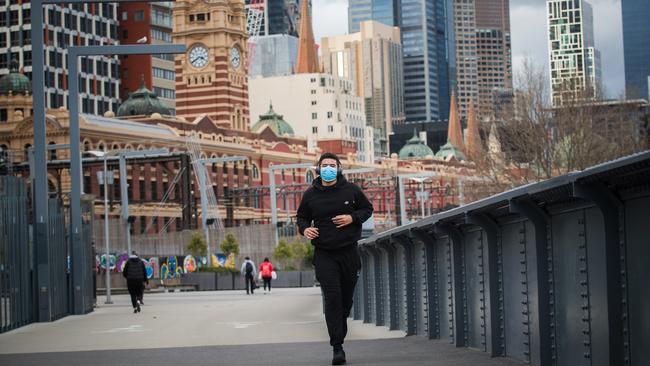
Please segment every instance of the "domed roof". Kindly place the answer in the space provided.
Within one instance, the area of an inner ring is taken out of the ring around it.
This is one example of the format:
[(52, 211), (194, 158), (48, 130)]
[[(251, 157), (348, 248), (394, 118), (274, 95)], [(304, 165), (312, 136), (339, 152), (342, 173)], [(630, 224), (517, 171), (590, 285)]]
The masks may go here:
[(9, 94), (10, 91), (13, 94), (23, 94), (27, 92), (31, 93), (32, 89), (31, 87), (31, 83), (28, 77), (18, 71), (18, 62), (14, 59), (11, 64), (11, 69), (10, 73), (0, 78), (0, 94), (5, 95)]
[(448, 160), (452, 157), (459, 161), (466, 160), (464, 153), (453, 145), (449, 140), (445, 145), (442, 146), (440, 150), (436, 153), (435, 157), (445, 159), (443, 160)]
[(293, 128), (284, 120), (282, 115), (278, 115), (273, 109), (272, 104), (270, 104), (269, 111), (264, 114), (260, 115), (260, 120), (251, 128), (255, 132), (260, 132), (268, 126), (277, 136), (281, 136), (286, 135), (293, 136), (294, 132)]
[(417, 135), (416, 131), (414, 129), (414, 134), (412, 138), (407, 141), (406, 145), (401, 148), (398, 154), (400, 159), (422, 159), (434, 155), (432, 149), (425, 144)]
[(157, 95), (146, 88), (143, 78), (140, 88), (130, 95), (128, 99), (121, 104), (117, 111), (117, 116), (122, 117), (140, 115), (150, 115), (154, 113), (158, 113), (162, 115), (170, 115), (170, 111), (161, 100), (159, 100)]

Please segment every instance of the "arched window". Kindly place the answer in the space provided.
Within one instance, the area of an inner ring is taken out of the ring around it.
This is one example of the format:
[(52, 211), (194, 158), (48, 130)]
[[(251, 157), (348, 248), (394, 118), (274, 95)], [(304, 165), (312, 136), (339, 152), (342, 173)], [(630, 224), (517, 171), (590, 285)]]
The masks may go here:
[(308, 183), (312, 183), (312, 182), (314, 178), (313, 174), (311, 170), (308, 170), (306, 176), (306, 182)]
[[(49, 151), (49, 159), (52, 160), (56, 160), (57, 158), (57, 154), (56, 149), (52, 149), (48, 149)], [(48, 143), (48, 145), (56, 145), (56, 143), (51, 141), (51, 142)]]
[(24, 147), (24, 157), (25, 161), (28, 161), (29, 159), (29, 153), (31, 146), (31, 144), (25, 144)]
[(259, 170), (257, 166), (255, 165), (253, 165), (252, 169), (253, 179), (259, 179)]

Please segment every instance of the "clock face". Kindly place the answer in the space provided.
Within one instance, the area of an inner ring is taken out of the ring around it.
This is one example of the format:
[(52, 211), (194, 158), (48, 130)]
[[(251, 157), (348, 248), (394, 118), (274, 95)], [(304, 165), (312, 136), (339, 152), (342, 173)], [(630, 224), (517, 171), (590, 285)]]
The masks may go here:
[(208, 50), (204, 46), (198, 45), (192, 48), (189, 53), (188, 57), (191, 65), (196, 68), (202, 68), (208, 64), (209, 56)]
[(241, 56), (238, 48), (236, 47), (232, 47), (230, 51), (230, 61), (233, 68), (238, 69), (240, 65), (241, 60)]

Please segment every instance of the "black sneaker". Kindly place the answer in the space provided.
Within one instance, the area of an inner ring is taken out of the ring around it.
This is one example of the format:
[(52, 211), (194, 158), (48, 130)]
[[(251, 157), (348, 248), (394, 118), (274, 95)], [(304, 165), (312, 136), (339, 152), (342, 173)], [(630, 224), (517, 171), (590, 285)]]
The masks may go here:
[(333, 354), (332, 365), (342, 365), (346, 363), (346, 356), (344, 351), (341, 347), (341, 349), (334, 349)]
[(138, 313), (142, 310), (141, 309), (140, 305), (137, 305), (136, 309), (136, 313), (137, 311)]
[(137, 313), (138, 312), (137, 308), (134, 308), (133, 313)]

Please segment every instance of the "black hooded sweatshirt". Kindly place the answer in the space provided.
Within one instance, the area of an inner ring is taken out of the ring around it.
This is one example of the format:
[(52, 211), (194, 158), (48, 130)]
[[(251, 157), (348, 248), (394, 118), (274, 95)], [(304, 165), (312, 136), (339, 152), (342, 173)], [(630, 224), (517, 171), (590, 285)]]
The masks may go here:
[[(305, 229), (313, 226), (319, 229), (319, 236), (311, 242), (317, 249), (334, 250), (345, 248), (351, 245), (355, 245), (360, 238), (362, 225), (373, 213), (373, 206), (359, 187), (347, 181), (340, 173), (334, 186), (323, 186), (320, 177), (316, 178), (304, 194), (297, 212), (297, 221), (300, 232), (303, 236)], [(353, 222), (349, 225), (338, 229), (332, 221), (333, 217), (346, 214), (351, 215)]]
[(138, 280), (145, 281), (147, 280), (146, 267), (142, 260), (138, 257), (131, 256), (126, 263), (123, 272), (123, 276), (128, 280)]

